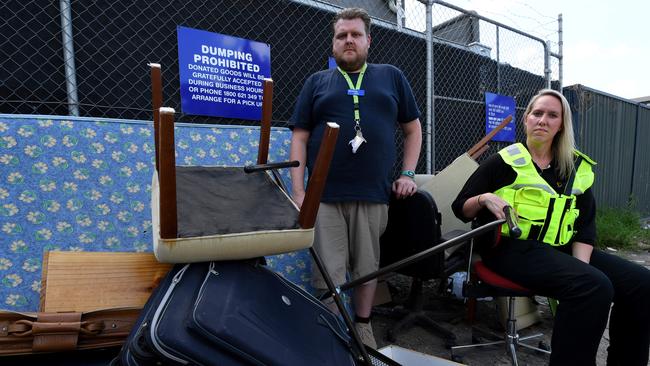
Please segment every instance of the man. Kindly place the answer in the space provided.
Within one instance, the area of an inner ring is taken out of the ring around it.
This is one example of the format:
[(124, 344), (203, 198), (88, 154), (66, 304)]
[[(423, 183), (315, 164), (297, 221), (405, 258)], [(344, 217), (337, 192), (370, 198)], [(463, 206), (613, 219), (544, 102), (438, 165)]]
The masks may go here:
[[(305, 165), (312, 169), (326, 122), (337, 122), (340, 126), (337, 143), (317, 218), (314, 244), (335, 284), (340, 285), (346, 282), (346, 271), (355, 279), (379, 269), (379, 239), (386, 227), (389, 197), (392, 190), (398, 198), (410, 196), (418, 190), (413, 177), (420, 151), (422, 136), (418, 108), (408, 82), (400, 70), (390, 65), (366, 64), (370, 42), (370, 17), (364, 9), (350, 8), (341, 11), (333, 19), (334, 36), (332, 49), (338, 68), (317, 72), (308, 78), (299, 96), (291, 122), (293, 128), (290, 159), (300, 161), (300, 166), (291, 170), (292, 198), (301, 207), (305, 193)], [(369, 346), (376, 348), (370, 321), (371, 310), (376, 287), (376, 279), (356, 287), (353, 295), (356, 327), (363, 341)], [(404, 133), (404, 150), (402, 171), (398, 179), (391, 183), (393, 168), (396, 159), (395, 134), (398, 122)], [(313, 286), (323, 290), (326, 286), (316, 266), (313, 266)]]

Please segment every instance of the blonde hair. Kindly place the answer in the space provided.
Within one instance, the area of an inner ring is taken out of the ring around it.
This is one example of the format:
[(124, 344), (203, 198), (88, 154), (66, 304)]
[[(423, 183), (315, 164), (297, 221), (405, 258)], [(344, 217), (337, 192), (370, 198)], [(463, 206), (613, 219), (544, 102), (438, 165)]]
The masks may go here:
[(569, 104), (565, 97), (560, 93), (551, 89), (543, 89), (533, 96), (529, 102), (523, 115), (524, 129), (526, 129), (525, 122), (535, 103), (540, 97), (547, 96), (551, 96), (555, 97), (561, 102), (562, 108), (562, 127), (554, 137), (551, 147), (554, 159), (556, 160), (560, 177), (563, 179), (567, 179), (575, 168), (574, 163), (575, 142), (572, 122), (571, 111)]

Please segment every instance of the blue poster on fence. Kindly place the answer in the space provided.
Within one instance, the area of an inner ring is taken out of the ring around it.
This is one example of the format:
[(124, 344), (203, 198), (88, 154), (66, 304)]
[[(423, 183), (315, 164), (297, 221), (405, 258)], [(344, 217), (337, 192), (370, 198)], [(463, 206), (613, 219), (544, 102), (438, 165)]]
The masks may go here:
[(271, 73), (270, 62), (270, 45), (263, 43), (216, 33), (193, 29), (177, 26), (181, 106), (183, 113), (188, 114), (254, 120), (261, 119), (261, 110), (264, 78), (270, 78)]
[(337, 67), (337, 64), (335, 58), (331, 56), (329, 56), (328, 59), (328, 69), (333, 69)]
[(491, 140), (496, 141), (515, 142), (515, 101), (513, 97), (485, 92), (486, 116), (486, 134), (490, 132), (500, 124), (508, 115), (512, 115), (512, 121), (496, 134)]

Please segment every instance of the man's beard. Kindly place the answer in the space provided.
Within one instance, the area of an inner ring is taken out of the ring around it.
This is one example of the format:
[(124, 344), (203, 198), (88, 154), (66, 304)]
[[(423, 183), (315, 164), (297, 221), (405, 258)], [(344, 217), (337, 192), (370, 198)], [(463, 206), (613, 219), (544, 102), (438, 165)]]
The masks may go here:
[(335, 60), (338, 66), (343, 70), (349, 72), (353, 72), (358, 70), (362, 68), (366, 61), (367, 57), (359, 56), (352, 60), (347, 61), (341, 56), (335, 55)]

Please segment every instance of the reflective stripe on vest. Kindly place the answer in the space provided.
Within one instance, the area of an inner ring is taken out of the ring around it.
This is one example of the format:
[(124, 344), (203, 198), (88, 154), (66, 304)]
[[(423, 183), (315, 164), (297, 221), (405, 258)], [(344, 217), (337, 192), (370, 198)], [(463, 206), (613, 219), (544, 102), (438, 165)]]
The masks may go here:
[[(533, 164), (531, 156), (523, 144), (517, 143), (502, 149), (499, 153), (503, 160), (514, 169), (517, 175), (513, 183), (499, 189), (494, 193), (502, 198), (514, 208), (518, 217), (518, 223), (522, 231), (521, 239), (538, 240), (554, 246), (564, 245), (570, 242), (576, 231), (574, 225), (579, 213), (575, 206), (576, 196), (585, 192), (593, 183), (593, 173), (591, 166), (596, 164), (589, 157), (577, 151), (575, 153), (579, 158), (576, 164), (576, 172), (569, 195), (557, 193), (538, 173)], [(502, 235), (509, 236), (508, 226), (502, 225)]]

